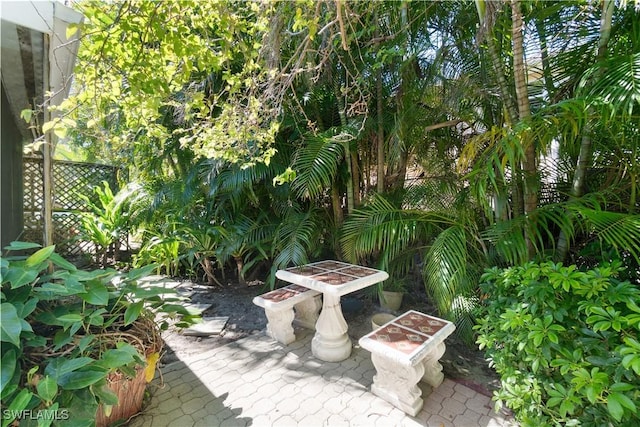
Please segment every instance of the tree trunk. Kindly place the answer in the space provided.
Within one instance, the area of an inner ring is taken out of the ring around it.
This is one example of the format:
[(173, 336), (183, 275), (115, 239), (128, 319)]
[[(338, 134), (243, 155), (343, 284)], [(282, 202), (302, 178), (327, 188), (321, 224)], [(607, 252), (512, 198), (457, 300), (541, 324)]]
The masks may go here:
[(359, 162), (357, 150), (356, 153), (352, 151), (351, 156), (351, 160), (353, 175), (353, 181), (352, 185), (354, 190), (353, 193), (353, 201), (355, 208), (361, 204), (361, 196), (360, 192), (361, 184), (361, 178)]
[(542, 71), (545, 88), (547, 92), (547, 98), (551, 100), (555, 93), (555, 88), (552, 77), (550, 68), (547, 45), (547, 39), (545, 23), (542, 21), (536, 21), (536, 27), (540, 43)]
[[(587, 121), (582, 131), (581, 145), (572, 183), (570, 198), (573, 199), (582, 196), (584, 189), (586, 173), (591, 162), (592, 149), (591, 129)], [(605, 55), (611, 32), (611, 25), (613, 12), (615, 4), (613, 0), (603, 0), (602, 7), (602, 13), (600, 23), (600, 31), (597, 55), (597, 61), (602, 60)], [(562, 261), (566, 258), (569, 249), (568, 238), (563, 232), (560, 232), (556, 254), (556, 260)], [(600, 69), (598, 75), (604, 71)]]
[(492, 31), (494, 16), (496, 13), (494, 1), (476, 0), (476, 5), (478, 12), (481, 28), (479, 37), (485, 37), (487, 46), (496, 80), (497, 81), (501, 96), (506, 109), (508, 123), (513, 125), (518, 119), (518, 113), (517, 108), (505, 76), (506, 74), (503, 63), (495, 45)]
[[(481, 26), (479, 33), (479, 38), (486, 38), (487, 48), (494, 75), (504, 104), (506, 121), (509, 126), (518, 121), (518, 112), (516, 103), (510, 90), (506, 77), (506, 72), (501, 58), (497, 50), (493, 37), (492, 28), (496, 12), (494, 2), (482, 0), (475, 0)], [(508, 215), (508, 196), (507, 186), (501, 178), (497, 184), (503, 191), (498, 190), (497, 196), (496, 194), (498, 210), (496, 213), (496, 218), (501, 219), (507, 219)], [(522, 187), (515, 180), (511, 186), (512, 196), (512, 211), (514, 217), (520, 216), (523, 211), (523, 202)], [(517, 167), (513, 172), (513, 179), (521, 173)]]
[(237, 274), (238, 282), (243, 285), (247, 284), (246, 283), (246, 279), (245, 281), (243, 270), (244, 266), (244, 261), (242, 256), (234, 256), (234, 259), (236, 263), (237, 270)]
[(341, 226), (344, 221), (344, 214), (342, 209), (339, 190), (337, 184), (334, 182), (331, 187), (331, 197), (333, 213), (334, 223), (335, 227), (338, 228)]
[[(518, 108), (518, 115), (520, 122), (527, 119), (531, 116), (526, 77), (526, 68), (524, 62), (523, 37), (523, 22), (519, 0), (511, 0), (512, 20), (512, 38), (514, 79), (516, 96)], [(523, 195), (524, 213), (529, 214), (537, 208), (538, 200), (538, 181), (537, 176), (536, 153), (534, 141), (528, 137), (524, 141), (524, 158), (522, 163), (523, 181)], [(529, 258), (534, 255), (534, 247), (530, 235), (525, 230), (525, 237)]]
[[(377, 175), (377, 184), (376, 188), (378, 193), (383, 193), (385, 185), (385, 151), (384, 124), (383, 117), (384, 113), (383, 108), (383, 97), (382, 74), (380, 68), (376, 72), (376, 81), (377, 115), (377, 140)], [(379, 31), (376, 25), (375, 35), (376, 39), (379, 39)], [(379, 48), (379, 42), (376, 42), (377, 51)]]
[(348, 171), (347, 180), (347, 211), (350, 215), (354, 209), (354, 201), (355, 197), (354, 186), (354, 170), (351, 158), (352, 157), (351, 153), (350, 144), (351, 141), (347, 141), (345, 144), (345, 160), (347, 164)]
[(211, 261), (207, 256), (203, 257), (202, 266), (204, 271), (207, 278), (208, 284), (212, 286), (216, 284), (220, 286), (222, 286), (219, 281), (215, 278), (213, 265)]
[[(345, 150), (344, 160), (347, 166), (347, 181), (346, 185), (347, 207), (348, 214), (352, 212), (354, 208), (354, 193), (353, 166), (351, 160), (351, 150), (350, 145), (351, 141), (349, 138), (347, 141), (343, 142)], [(347, 126), (346, 103), (346, 99), (343, 103), (341, 100), (341, 91), (336, 87), (336, 97), (338, 101), (339, 114), (341, 125), (343, 128)]]

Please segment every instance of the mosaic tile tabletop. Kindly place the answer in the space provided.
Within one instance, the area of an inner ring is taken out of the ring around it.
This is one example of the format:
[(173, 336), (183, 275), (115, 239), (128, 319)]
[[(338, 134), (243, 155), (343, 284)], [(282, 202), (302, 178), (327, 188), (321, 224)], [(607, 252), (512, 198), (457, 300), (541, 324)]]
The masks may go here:
[(286, 271), (303, 276), (307, 276), (330, 285), (339, 285), (361, 278), (379, 273), (379, 270), (369, 268), (335, 261), (322, 261), (317, 263), (296, 267), (286, 269)]
[(285, 300), (304, 292), (309, 291), (311, 289), (296, 285), (290, 285), (283, 288), (276, 289), (265, 294), (261, 295), (262, 298), (268, 300), (276, 302)]
[[(285, 270), (279, 270), (276, 274), (277, 277), (288, 282), (297, 284), (314, 289), (321, 292), (346, 293), (380, 282), (388, 278), (388, 274), (383, 271), (333, 260), (327, 260), (296, 267), (292, 267)], [(339, 289), (331, 289), (331, 287), (343, 287)]]
[(390, 349), (398, 351), (410, 359), (430, 347), (430, 341), (435, 345), (444, 340), (455, 328), (451, 322), (411, 310), (396, 318), (383, 326), (376, 331), (370, 333), (361, 339), (361, 344), (366, 348), (370, 346), (384, 346)]

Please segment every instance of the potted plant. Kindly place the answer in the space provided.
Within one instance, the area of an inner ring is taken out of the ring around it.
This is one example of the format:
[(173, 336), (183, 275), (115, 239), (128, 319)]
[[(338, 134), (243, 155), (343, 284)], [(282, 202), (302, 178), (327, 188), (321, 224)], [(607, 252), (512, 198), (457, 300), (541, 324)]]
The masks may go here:
[(406, 290), (406, 283), (404, 279), (393, 277), (391, 277), (384, 281), (379, 289), (379, 296), (381, 307), (394, 311), (396, 311), (400, 309), (402, 302), (403, 296)]
[[(30, 255), (0, 257), (1, 292), (1, 369), (0, 394), (3, 404), (2, 427), (13, 425), (16, 421), (21, 424), (99, 426), (129, 417), (140, 410), (146, 383), (152, 379), (163, 345), (159, 332), (168, 326), (168, 317), (183, 315), (181, 326), (188, 326), (194, 320), (167, 289), (139, 284), (138, 280), (147, 275), (154, 266), (123, 272), (112, 270), (81, 271), (56, 253), (53, 246), (38, 249)], [(40, 247), (33, 243), (13, 242), (6, 251), (31, 251)]]

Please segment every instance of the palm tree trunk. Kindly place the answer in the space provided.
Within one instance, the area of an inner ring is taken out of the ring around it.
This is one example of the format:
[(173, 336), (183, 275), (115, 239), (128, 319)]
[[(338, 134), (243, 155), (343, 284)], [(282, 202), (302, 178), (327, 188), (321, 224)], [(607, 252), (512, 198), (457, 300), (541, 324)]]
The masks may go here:
[[(571, 192), (571, 199), (580, 197), (583, 193), (584, 189), (586, 172), (591, 162), (592, 149), (591, 129), (587, 121), (583, 129), (580, 149), (572, 183)], [(614, 0), (603, 0), (602, 7), (602, 14), (600, 22), (600, 32), (598, 45), (597, 58), (598, 61), (602, 60), (606, 53), (606, 49), (610, 38), (611, 30), (612, 17), (615, 4)], [(562, 261), (567, 257), (569, 246), (567, 236), (562, 232), (559, 233), (556, 255), (556, 260)], [(599, 74), (603, 71), (601, 68)]]
[(238, 282), (243, 285), (247, 284), (246, 283), (246, 282), (243, 271), (244, 265), (244, 261), (242, 255), (233, 256), (236, 263), (237, 271)]
[(212, 286), (215, 284), (222, 286), (218, 280), (215, 277), (213, 264), (209, 258), (205, 256), (202, 261), (202, 266), (206, 276), (209, 285)]
[(347, 141), (345, 144), (345, 160), (347, 164), (348, 171), (347, 180), (347, 210), (348, 214), (352, 213), (354, 209), (354, 201), (355, 197), (354, 184), (354, 177), (353, 179), (354, 169), (352, 159), (350, 144), (351, 141)]
[[(485, 38), (487, 44), (487, 48), (493, 71), (501, 96), (504, 105), (505, 111), (506, 122), (510, 125), (518, 121), (518, 112), (516, 103), (510, 90), (506, 77), (506, 72), (501, 58), (498, 52), (493, 38), (492, 29), (496, 11), (494, 2), (482, 0), (476, 0), (476, 6), (479, 16), (480, 24), (479, 39)], [(524, 210), (523, 203), (522, 187), (518, 182), (516, 178), (520, 173), (517, 167), (513, 172), (513, 182), (511, 187), (512, 195), (512, 212), (514, 217), (521, 216)], [(505, 189), (496, 195), (498, 209), (496, 213), (496, 218), (506, 220), (508, 216), (507, 187), (502, 178), (500, 178), (499, 187)], [(496, 175), (500, 177), (501, 173)]]
[(478, 12), (481, 28), (479, 36), (485, 38), (494, 73), (507, 114), (507, 121), (511, 124), (515, 123), (518, 118), (518, 113), (517, 108), (505, 76), (506, 74), (503, 63), (498, 52), (493, 39), (492, 29), (494, 18), (496, 11), (494, 1), (476, 0), (476, 5)]
[(543, 79), (546, 91), (547, 91), (547, 98), (551, 100), (555, 93), (555, 88), (552, 77), (550, 68), (547, 44), (547, 38), (546, 29), (544, 21), (537, 20), (536, 23), (536, 28), (540, 42), (541, 58)]
[[(384, 143), (383, 98), (382, 74), (380, 68), (376, 72), (376, 95), (377, 101), (376, 105), (377, 111), (376, 115), (377, 117), (377, 186), (376, 188), (378, 193), (383, 193), (385, 185), (385, 150)], [(377, 41), (379, 39), (379, 31), (376, 25), (375, 35)], [(376, 42), (376, 48), (379, 49), (379, 41)]]
[(361, 185), (361, 178), (359, 160), (357, 151), (355, 152), (351, 151), (351, 160), (353, 175), (353, 181), (352, 185), (354, 190), (353, 195), (353, 202), (355, 207), (359, 206), (361, 202), (361, 195), (360, 191)]
[[(575, 198), (579, 197), (583, 194), (586, 171), (591, 161), (592, 145), (590, 127), (588, 123), (584, 126), (580, 150), (572, 184), (571, 196)], [(614, 0), (603, 0), (602, 7), (602, 14), (600, 24), (600, 35), (598, 44), (597, 59), (599, 61), (603, 59), (606, 53), (606, 48), (610, 38), (613, 11), (615, 3)], [(602, 74), (602, 68), (598, 74)]]
[(334, 182), (331, 187), (331, 197), (333, 213), (334, 223), (334, 227), (339, 228), (344, 221), (344, 214), (342, 209), (339, 190), (337, 184)]
[[(526, 78), (526, 68), (524, 62), (523, 37), (523, 22), (521, 10), (520, 0), (511, 0), (512, 20), (512, 35), (514, 79), (516, 96), (518, 108), (518, 116), (520, 121), (528, 119), (531, 115)], [(529, 214), (537, 208), (538, 200), (538, 189), (537, 176), (536, 153), (534, 140), (525, 139), (524, 155), (522, 167), (523, 177), (523, 193), (524, 213)], [(525, 231), (525, 239), (527, 246), (529, 257), (534, 256), (534, 247), (530, 237)]]
[[(351, 150), (350, 146), (351, 140), (344, 141), (345, 153), (344, 159), (347, 166), (347, 181), (346, 185), (347, 201), (347, 211), (350, 215), (354, 208), (354, 192), (353, 167), (351, 159)], [(335, 92), (338, 103), (339, 115), (342, 128), (347, 125), (346, 107), (346, 99), (343, 103), (341, 100), (341, 91), (337, 87)]]

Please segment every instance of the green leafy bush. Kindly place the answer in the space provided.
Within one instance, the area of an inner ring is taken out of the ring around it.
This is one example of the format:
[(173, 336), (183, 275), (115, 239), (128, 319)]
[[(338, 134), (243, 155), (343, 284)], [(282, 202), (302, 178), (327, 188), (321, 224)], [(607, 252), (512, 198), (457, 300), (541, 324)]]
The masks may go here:
[(499, 408), (503, 403), (512, 409), (522, 425), (540, 426), (545, 425), (640, 425), (638, 403), (640, 399), (640, 306), (640, 289), (627, 281), (618, 281), (616, 275), (620, 269), (619, 265), (607, 265), (587, 271), (580, 271), (574, 266), (565, 266), (549, 262), (540, 264), (529, 263), (523, 266), (502, 270), (494, 268), (484, 273), (481, 286), (485, 298), (479, 313), (476, 330), (479, 334), (478, 343), (484, 349), (501, 378), (502, 388), (493, 395)]
[[(112, 270), (81, 271), (57, 254), (51, 246), (39, 249), (29, 256), (0, 257), (1, 295), (1, 365), (0, 396), (2, 400), (2, 427), (9, 425), (23, 414), (56, 413), (60, 416), (59, 421), (66, 426), (90, 426), (94, 424), (99, 405), (106, 415), (119, 400), (107, 384), (111, 374), (133, 378), (143, 369), (149, 381), (162, 347), (159, 331), (167, 325), (168, 318), (183, 314), (184, 327), (192, 320), (183, 306), (172, 303), (178, 299), (167, 289), (139, 284), (138, 279), (146, 276), (153, 267), (133, 270), (123, 273)], [(28, 251), (38, 248), (37, 244), (13, 242), (6, 250)], [(55, 421), (53, 416), (44, 416), (37, 420), (38, 425), (48, 425)]]
[[(134, 183), (129, 184), (117, 193), (113, 193), (108, 182), (102, 181), (102, 188), (98, 185), (94, 189), (95, 195), (91, 198), (84, 195), (78, 195), (85, 203), (89, 211), (80, 213), (81, 219), (81, 233), (83, 238), (95, 244), (96, 250), (97, 262), (104, 267), (107, 263), (107, 255), (110, 248), (113, 250), (115, 258), (118, 258), (120, 240), (125, 236), (130, 226), (131, 217), (136, 215), (134, 207), (145, 195), (140, 186)], [(95, 203), (92, 199), (96, 199)]]

